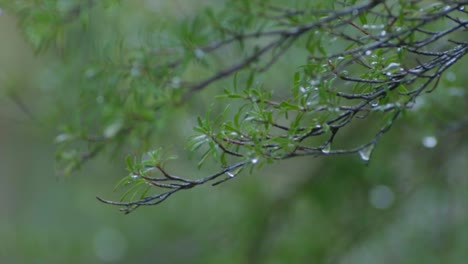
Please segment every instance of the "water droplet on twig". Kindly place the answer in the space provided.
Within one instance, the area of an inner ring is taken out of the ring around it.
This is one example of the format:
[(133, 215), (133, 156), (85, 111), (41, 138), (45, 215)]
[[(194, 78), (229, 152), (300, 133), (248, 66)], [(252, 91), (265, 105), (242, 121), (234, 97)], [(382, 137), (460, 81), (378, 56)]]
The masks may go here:
[(358, 152), (360, 156), (360, 157), (363, 161), (368, 162), (373, 151), (375, 146), (375, 144), (371, 144), (362, 149)]
[(321, 149), (322, 153), (327, 154), (329, 154), (331, 150), (331, 143), (329, 142)]

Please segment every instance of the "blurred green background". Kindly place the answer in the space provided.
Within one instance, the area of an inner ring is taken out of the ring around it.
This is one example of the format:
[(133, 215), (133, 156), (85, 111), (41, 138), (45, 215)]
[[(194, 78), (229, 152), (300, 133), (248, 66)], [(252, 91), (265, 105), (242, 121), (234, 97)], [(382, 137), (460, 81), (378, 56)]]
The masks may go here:
[[(467, 59), (462, 60), (442, 78), (440, 86), (435, 92), (423, 96), (415, 109), (411, 111), (380, 141), (369, 165), (365, 165), (357, 156), (294, 159), (269, 166), (216, 187), (201, 187), (178, 194), (159, 206), (140, 209), (129, 215), (123, 215), (117, 209), (97, 202), (96, 196), (117, 197), (111, 189), (125, 173), (123, 162), (126, 153), (120, 153), (110, 158), (106, 155), (99, 156), (70, 177), (56, 176), (53, 142), (60, 118), (47, 85), (60, 82), (61, 77), (51, 72), (57, 58), (50, 54), (35, 55), (21, 34), (15, 17), (4, 10), (0, 16), (0, 263), (466, 263), (468, 258), (468, 141), (466, 76)], [(195, 161), (185, 161), (182, 147), (186, 136), (192, 134), (187, 128), (196, 121), (195, 113), (202, 113), (215, 91), (211, 90), (195, 96), (190, 104), (173, 113), (174, 122), (157, 140), (171, 143), (182, 159), (171, 166), (183, 174), (207, 175), (212, 172), (209, 167), (195, 172)], [(119, 26), (124, 31), (148, 22), (150, 15), (174, 17), (192, 15), (211, 1), (135, 1), (119, 9)], [(290, 84), (295, 63), (303, 58), (292, 57), (274, 67), (269, 78), (265, 78), (265, 86), (280, 89)], [(361, 131), (349, 131), (349, 142), (361, 140)], [(86, 47), (87, 39), (79, 39), (81, 45)]]

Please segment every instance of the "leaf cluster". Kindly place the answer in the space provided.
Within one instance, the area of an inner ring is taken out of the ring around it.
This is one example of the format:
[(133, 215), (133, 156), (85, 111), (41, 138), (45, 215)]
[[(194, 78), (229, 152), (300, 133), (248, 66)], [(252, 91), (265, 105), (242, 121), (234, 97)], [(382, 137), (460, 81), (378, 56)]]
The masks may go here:
[[(466, 36), (467, 20), (466, 1), (333, 1), (329, 3), (300, 1), (295, 4), (275, 4), (271, 1), (228, 1), (222, 9), (207, 8), (192, 18), (156, 29), (146, 29), (159, 32), (135, 43), (121, 39), (119, 44), (98, 52), (88, 52), (76, 59), (76, 63), (84, 63), (75, 106), (81, 110), (70, 123), (62, 128), (56, 140), (59, 145), (58, 157), (68, 174), (105, 149), (127, 146), (146, 151), (155, 147), (149, 142), (164, 126), (170, 112), (191, 99), (194, 94), (208, 87), (224, 86), (224, 91), (217, 95), (219, 105), (227, 105), (220, 114), (207, 110), (205, 117), (198, 117), (193, 136), (188, 140), (187, 148), (190, 153), (200, 152), (198, 168), (211, 159), (219, 165), (219, 171), (202, 179), (193, 180), (173, 175), (163, 167), (165, 160), (161, 149), (151, 150), (141, 160), (127, 158), (128, 175), (117, 185), (129, 187), (119, 202), (99, 199), (106, 203), (122, 206), (127, 213), (140, 206), (158, 204), (174, 193), (210, 182), (215, 185), (235, 177), (245, 168), (250, 171), (265, 164), (300, 156), (321, 156), (353, 154), (368, 162), (377, 143), (401, 115), (413, 107), (418, 97), (436, 88), (442, 75), (468, 53)], [(38, 51), (43, 50), (53, 39), (60, 42), (62, 32), (67, 32), (67, 24), (77, 23), (97, 6), (105, 9), (110, 1), (77, 3), (60, 11), (58, 1), (46, 1), (42, 4), (21, 2), (16, 7), (26, 36)], [(285, 59), (292, 50), (300, 51), (303, 64), (293, 66), (295, 70), (288, 87), (276, 90), (259, 82), (272, 66)], [(363, 139), (361, 144), (339, 143), (342, 131), (350, 128), (362, 130)], [(373, 130), (356, 122), (379, 120)], [(230, 79), (232, 84), (225, 88), (223, 79)], [(152, 188), (163, 191), (150, 195)]]

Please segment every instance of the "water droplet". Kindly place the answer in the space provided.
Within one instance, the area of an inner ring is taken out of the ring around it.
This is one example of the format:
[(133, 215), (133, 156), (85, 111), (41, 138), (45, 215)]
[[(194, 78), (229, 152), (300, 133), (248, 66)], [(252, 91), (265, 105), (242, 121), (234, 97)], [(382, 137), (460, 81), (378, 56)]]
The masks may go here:
[(384, 29), (382, 32), (381, 30), (380, 36), (382, 37), (386, 36), (387, 33)]
[(410, 69), (407, 71), (410, 73), (415, 73), (415, 74), (419, 73), (423, 71), (423, 68), (421, 67), (418, 67)]
[(132, 174), (131, 178), (133, 179), (137, 179), (139, 177), (138, 174)]
[(427, 148), (434, 148), (437, 144), (438, 143), (436, 137), (432, 136), (427, 136), (423, 138), (422, 141), (423, 146)]
[(235, 173), (234, 175), (233, 173), (229, 171), (225, 173), (229, 176), (228, 177), (232, 178), (235, 177)]
[(385, 26), (382, 24), (366, 24), (362, 26), (364, 27), (362, 28), (367, 29), (383, 29)]
[(372, 51), (370, 50), (366, 50), (365, 53), (366, 56), (368, 56), (372, 54)]
[(464, 6), (460, 6), (458, 9), (461, 11), (463, 11), (465, 7)]
[(259, 160), (257, 159), (259, 158), (253, 158), (251, 161), (252, 164), (257, 164)]
[(370, 159), (370, 158), (375, 146), (375, 144), (371, 144), (364, 148), (359, 151), (360, 158), (364, 161), (368, 162)]
[(391, 62), (393, 63), (389, 63), (388, 66), (383, 69), (383, 71), (387, 71), (391, 69), (396, 67), (400, 67), (400, 63)]
[(331, 150), (331, 145), (329, 141), (325, 146), (321, 149), (322, 153), (327, 154), (329, 154)]
[(390, 207), (393, 203), (395, 199), (395, 195), (393, 191), (387, 186), (385, 185), (377, 185), (370, 190), (369, 195), (369, 201), (371, 205), (378, 209), (386, 209)]

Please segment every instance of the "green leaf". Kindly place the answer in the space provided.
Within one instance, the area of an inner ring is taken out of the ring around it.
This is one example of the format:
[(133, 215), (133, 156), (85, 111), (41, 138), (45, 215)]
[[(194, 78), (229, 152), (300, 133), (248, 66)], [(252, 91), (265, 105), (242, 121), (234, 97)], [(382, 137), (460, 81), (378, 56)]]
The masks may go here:
[(253, 83), (254, 81), (255, 75), (254, 71), (251, 71), (247, 79), (246, 84), (246, 89), (249, 89), (253, 87)]
[(408, 92), (408, 89), (402, 84), (401, 83), (398, 87), (399, 92), (406, 93)]
[(280, 103), (279, 107), (283, 110), (300, 110), (302, 109), (298, 106), (286, 101), (284, 101)]
[(203, 134), (204, 135), (201, 135), (195, 136), (191, 138), (187, 145), (188, 145), (188, 149), (192, 152), (197, 150), (206, 143), (208, 142), (208, 140), (207, 136)]
[(125, 161), (126, 159), (127, 170), (131, 172), (134, 171), (134, 165), (133, 167), (132, 157), (129, 155), (127, 155)]
[(129, 176), (124, 177), (115, 185), (114, 190), (115, 191), (120, 188), (131, 183), (133, 179), (131, 176), (132, 175), (127, 175)]
[(202, 156), (200, 160), (197, 165), (199, 169), (200, 169), (208, 157), (210, 156), (212, 149), (208, 149)]
[(140, 180), (137, 182), (125, 192), (124, 192), (120, 198), (120, 201), (124, 201), (127, 197), (130, 194), (136, 191), (137, 191), (137, 190), (140, 186), (146, 182), (145, 180)]
[(367, 17), (365, 13), (361, 13), (359, 16), (359, 17), (361, 24), (366, 25), (367, 23)]
[(145, 198), (147, 194), (151, 188), (150, 184), (149, 186), (148, 184), (143, 190), (140, 195), (139, 199), (141, 199)]

